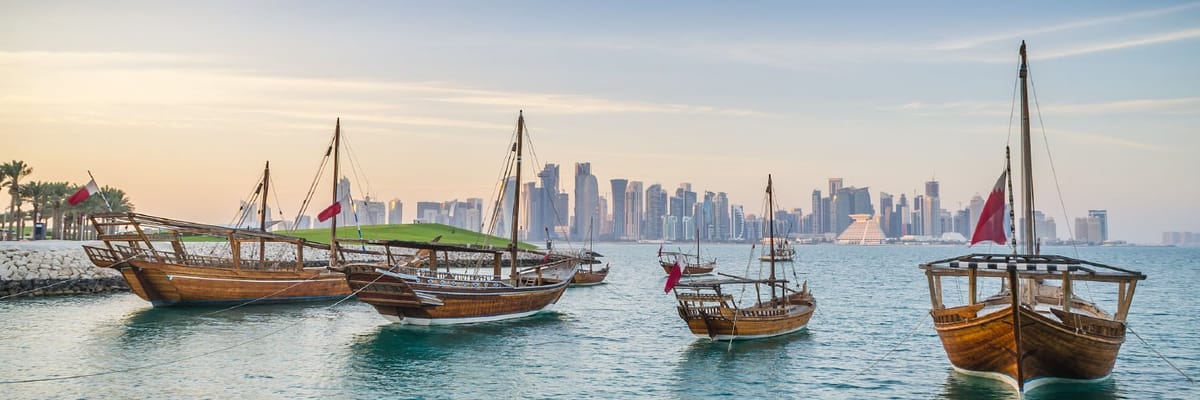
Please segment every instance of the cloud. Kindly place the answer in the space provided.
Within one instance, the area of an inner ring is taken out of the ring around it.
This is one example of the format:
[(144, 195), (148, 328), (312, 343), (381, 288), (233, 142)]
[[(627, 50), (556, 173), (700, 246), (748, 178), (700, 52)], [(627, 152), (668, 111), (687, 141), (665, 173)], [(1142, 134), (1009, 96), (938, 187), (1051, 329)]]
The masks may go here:
[[(1079, 104), (1054, 104), (1041, 106), (1042, 111), (1048, 114), (1088, 115), (1093, 114), (1131, 113), (1188, 114), (1200, 114), (1200, 96), (1168, 99), (1135, 99), (1101, 103)], [(880, 107), (879, 110), (899, 112), (917, 116), (983, 115), (1006, 115), (1013, 111), (1008, 103), (962, 101), (938, 103), (930, 103), (917, 101), (891, 106)]]
[(1049, 51), (1038, 55), (1038, 59), (1052, 59), (1115, 50), (1165, 43), (1196, 38), (1200, 36), (1200, 28), (1196, 28), (1158, 34), (1139, 38), (1099, 43), (1085, 44), (1071, 48)]
[(990, 43), (1000, 41), (1008, 42), (1040, 34), (1072, 30), (1082, 28), (1099, 26), (1124, 22), (1139, 19), (1155, 17), (1200, 7), (1200, 2), (1196, 2), (1158, 9), (1147, 10), (1114, 16), (1090, 18), (1039, 28), (958, 39), (935, 44), (931, 47), (935, 50), (950, 51), (972, 49)]
[(1128, 149), (1160, 153), (1182, 153), (1181, 150), (1161, 145), (1146, 143), (1128, 139), (1098, 134), (1074, 132), (1056, 130), (1048, 134), (1059, 135), (1081, 140)]

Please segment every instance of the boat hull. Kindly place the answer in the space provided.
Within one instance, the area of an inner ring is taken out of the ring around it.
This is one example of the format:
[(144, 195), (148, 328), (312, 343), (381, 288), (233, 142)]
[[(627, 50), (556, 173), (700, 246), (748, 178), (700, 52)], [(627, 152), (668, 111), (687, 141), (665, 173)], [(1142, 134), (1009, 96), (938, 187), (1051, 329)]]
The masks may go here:
[(581, 269), (577, 271), (572, 281), (571, 286), (588, 286), (601, 284), (606, 279), (609, 269), (606, 267), (600, 270), (587, 270)]
[[(709, 274), (715, 270), (716, 264), (714, 261), (701, 264), (684, 266), (682, 270), (682, 276), (693, 276)], [(663, 269), (665, 273), (669, 275), (675, 263), (664, 262), (660, 261), (660, 265)]]
[(1022, 383), (1017, 380), (1016, 342), (1012, 327), (1012, 311), (1010, 307), (981, 317), (962, 320), (956, 317), (935, 316), (935, 326), (947, 355), (956, 370), (966, 374), (1001, 380), (1017, 389), (1023, 387), (1027, 391), (1043, 384), (1057, 381), (1080, 382), (1101, 381), (1109, 377), (1124, 339), (1124, 330), (1111, 330), (1108, 335), (1077, 333), (1076, 329), (1051, 318), (1023, 307), (1021, 313)]
[(815, 303), (810, 296), (797, 296), (796, 302), (784, 307), (758, 310), (754, 309), (738, 310), (724, 306), (698, 307), (678, 306), (679, 315), (687, 324), (690, 331), (697, 337), (716, 341), (760, 339), (789, 334), (805, 329), (815, 309)]
[[(570, 278), (539, 285), (520, 286), (514, 287), (500, 284), (495, 281), (467, 281), (396, 276), (380, 272), (380, 266), (363, 264), (346, 266), (346, 279), (350, 287), (355, 290), (358, 300), (371, 305), (387, 320), (399, 323), (421, 325), (444, 325), (485, 322), (525, 317), (544, 311), (557, 302), (571, 282)], [(545, 275), (554, 276), (557, 271), (544, 271)], [(567, 268), (576, 268), (571, 264), (565, 264)]]
[(268, 271), (251, 271), (189, 266), (177, 264), (130, 261), (112, 266), (120, 272), (133, 293), (157, 307), (196, 305), (229, 305), (249, 302), (266, 303), (317, 301), (344, 298), (352, 293), (341, 274), (319, 269)]

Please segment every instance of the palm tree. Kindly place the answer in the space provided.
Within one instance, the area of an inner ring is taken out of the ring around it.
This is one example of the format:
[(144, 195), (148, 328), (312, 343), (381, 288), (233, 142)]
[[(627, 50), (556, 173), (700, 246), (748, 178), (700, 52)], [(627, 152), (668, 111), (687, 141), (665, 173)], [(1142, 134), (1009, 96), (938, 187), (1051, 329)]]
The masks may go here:
[[(0, 240), (6, 240), (7, 238), (4, 233), (9, 220), (13, 217), (7, 212), (4, 213), (4, 218), (0, 224)], [(7, 175), (0, 172), (0, 189), (2, 189), (11, 186), (11, 179)]]
[(54, 182), (48, 184), (49, 189), (49, 193), (44, 207), (51, 210), (50, 214), (53, 220), (54, 231), (53, 238), (61, 240), (65, 238), (64, 229), (63, 207), (67, 198), (77, 190), (69, 182)]
[(48, 183), (37, 181), (32, 181), (21, 186), (19, 194), (22, 200), (28, 200), (32, 206), (32, 220), (35, 225), (43, 218), (41, 214), (42, 206), (45, 202), (50, 188)]
[(11, 197), (10, 210), (10, 220), (9, 224), (11, 229), (14, 224), (17, 226), (18, 238), (23, 234), (23, 221), (20, 214), (21, 199), (20, 194), (20, 180), (32, 173), (32, 168), (23, 161), (14, 160), (10, 162), (0, 165), (0, 174), (9, 178), (9, 192)]

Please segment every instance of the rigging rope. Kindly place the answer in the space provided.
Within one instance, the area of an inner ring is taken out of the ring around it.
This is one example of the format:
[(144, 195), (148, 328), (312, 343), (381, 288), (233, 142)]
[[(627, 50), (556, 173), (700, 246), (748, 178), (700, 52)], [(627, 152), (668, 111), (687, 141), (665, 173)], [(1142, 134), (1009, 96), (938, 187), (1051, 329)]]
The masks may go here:
[(917, 328), (925, 326), (930, 320), (924, 319), (924, 315), (919, 315), (918, 324), (914, 324), (905, 335), (902, 340), (899, 341), (881, 357), (873, 361), (865, 368), (852, 375), (851, 380), (873, 369), (875, 365), (884, 360), (903, 345), (908, 342), (908, 340), (917, 329)]

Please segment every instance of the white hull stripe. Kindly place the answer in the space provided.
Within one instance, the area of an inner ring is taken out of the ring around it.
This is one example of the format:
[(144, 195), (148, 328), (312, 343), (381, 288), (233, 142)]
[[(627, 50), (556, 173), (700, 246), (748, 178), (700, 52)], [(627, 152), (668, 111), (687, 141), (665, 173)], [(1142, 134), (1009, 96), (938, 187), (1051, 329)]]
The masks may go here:
[(335, 278), (315, 279), (307, 280), (303, 279), (293, 280), (261, 280), (239, 279), (218, 278), (177, 275), (168, 274), (167, 277), (169, 281), (178, 278), (200, 280), (254, 283), (288, 283), (317, 282), (339, 281), (343, 278)]
[[(1024, 386), (1024, 391), (1029, 392), (1043, 386), (1055, 384), (1092, 384), (1102, 382), (1111, 378), (1110, 374), (1103, 377), (1094, 379), (1076, 379), (1052, 377), (1043, 377), (1026, 380)], [(967, 375), (996, 380), (1000, 381), (1006, 384), (1016, 391), (1020, 391), (1016, 379), (1006, 374), (988, 371), (976, 371), (964, 369), (952, 365), (953, 369), (957, 372)]]

